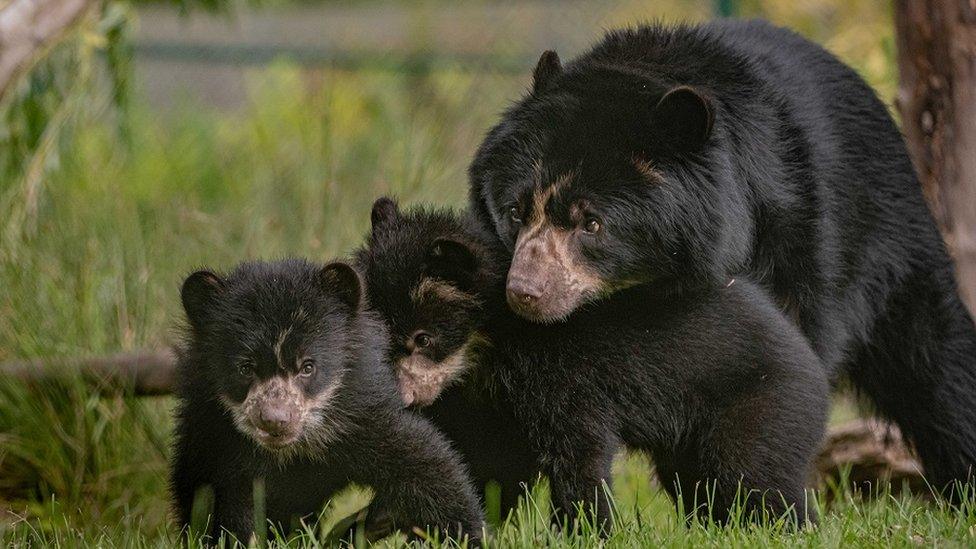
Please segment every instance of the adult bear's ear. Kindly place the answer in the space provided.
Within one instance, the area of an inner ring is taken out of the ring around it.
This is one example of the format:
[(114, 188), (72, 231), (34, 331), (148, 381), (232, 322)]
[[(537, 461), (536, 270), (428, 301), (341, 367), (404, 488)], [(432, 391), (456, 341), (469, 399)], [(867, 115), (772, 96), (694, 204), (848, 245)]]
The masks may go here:
[(181, 289), (181, 300), (189, 322), (196, 329), (202, 329), (210, 318), (213, 307), (225, 286), (225, 282), (220, 276), (209, 270), (200, 270), (190, 275), (184, 282)]
[(371, 223), (372, 231), (375, 235), (378, 229), (392, 222), (400, 216), (398, 205), (394, 200), (388, 197), (381, 197), (374, 202), (371, 213)]
[(689, 86), (679, 86), (667, 91), (654, 108), (653, 116), (656, 130), (662, 141), (671, 148), (682, 151), (697, 150), (705, 144), (711, 135), (714, 121), (713, 103), (699, 91)]
[(426, 272), (431, 276), (445, 280), (454, 284), (463, 291), (469, 291), (473, 289), (475, 275), (479, 266), (479, 262), (475, 253), (469, 246), (461, 242), (447, 238), (439, 238), (432, 243), (428, 250)]
[(537, 94), (544, 92), (563, 71), (558, 54), (552, 50), (547, 50), (541, 56), (533, 72), (533, 84), (532, 93)]
[(319, 282), (323, 290), (330, 294), (334, 295), (353, 312), (358, 311), (362, 294), (362, 284), (358, 274), (348, 263), (338, 262), (333, 262), (324, 266), (319, 273)]

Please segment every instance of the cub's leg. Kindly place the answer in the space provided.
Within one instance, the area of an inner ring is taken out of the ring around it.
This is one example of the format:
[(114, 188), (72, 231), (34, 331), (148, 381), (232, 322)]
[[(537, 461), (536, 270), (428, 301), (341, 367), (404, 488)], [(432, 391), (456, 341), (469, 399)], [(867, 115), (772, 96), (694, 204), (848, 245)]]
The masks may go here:
[(483, 517), (480, 503), (464, 465), (441, 434), (426, 420), (409, 412), (404, 411), (377, 418), (376, 425), (357, 439), (362, 444), (361, 457), (351, 475), (355, 481), (372, 486), (376, 494), (369, 514), (391, 521), (394, 527), (409, 532), (415, 527), (437, 529), (443, 534), (457, 537), (465, 535), (475, 540), (482, 538)]
[(529, 390), (526, 386), (522, 392), (527, 398), (517, 410), (525, 423), (542, 471), (549, 479), (551, 502), (554, 513), (552, 518), (555, 525), (573, 528), (580, 518), (579, 513), (581, 508), (588, 514), (588, 518), (604, 535), (609, 531), (612, 506), (607, 489), (611, 480), (610, 470), (613, 458), (621, 445), (615, 427), (608, 424), (607, 404), (588, 391), (585, 381), (580, 387), (562, 387), (560, 391), (547, 394), (544, 389)]
[(586, 439), (585, 435), (567, 433), (563, 447), (554, 454), (545, 454), (551, 457), (544, 469), (549, 479), (551, 499), (555, 514), (552, 520), (559, 526), (565, 525), (571, 528), (580, 518), (579, 513), (581, 509), (590, 516), (585, 520), (591, 520), (594, 525), (603, 535), (607, 534), (611, 525), (612, 511), (610, 496), (607, 492), (611, 481), (611, 467), (613, 458), (620, 445), (607, 437)]
[[(432, 404), (421, 411), (451, 442), (452, 446), (460, 453), (468, 468), (479, 494), (483, 494), (487, 513), (497, 513), (498, 520), (503, 522), (516, 507), (520, 498), (540, 475), (539, 463), (522, 423), (514, 417), (511, 404), (497, 395), (488, 396), (489, 391), (479, 387), (474, 392), (469, 385), (453, 388), (444, 393)], [(489, 485), (497, 490), (498, 500), (489, 499), (487, 489)]]
[(202, 511), (207, 512), (207, 531), (193, 534), (208, 536), (208, 543), (216, 543), (225, 532), (246, 544), (253, 531), (252, 477), (246, 473), (248, 466), (241, 462), (241, 448), (238, 435), (231, 431), (220, 411), (205, 406), (201, 409), (183, 410), (178, 414), (170, 482), (176, 514), (184, 535), (189, 534), (195, 504), (204, 506)]

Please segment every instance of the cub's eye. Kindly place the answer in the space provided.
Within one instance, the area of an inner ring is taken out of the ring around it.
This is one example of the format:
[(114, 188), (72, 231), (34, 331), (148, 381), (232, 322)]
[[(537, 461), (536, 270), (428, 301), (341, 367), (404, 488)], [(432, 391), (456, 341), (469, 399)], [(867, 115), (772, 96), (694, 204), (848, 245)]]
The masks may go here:
[(306, 377), (310, 376), (315, 372), (315, 365), (313, 360), (307, 359), (302, 362), (299, 372), (300, 375)]
[(514, 206), (510, 208), (509, 213), (510, 218), (513, 223), (521, 223), (521, 217), (520, 219), (519, 209)]
[(426, 333), (420, 333), (414, 336), (414, 341), (415, 345), (419, 348), (424, 348), (429, 347), (432, 343), (432, 336)]
[(591, 217), (586, 219), (583, 228), (585, 232), (590, 234), (594, 234), (600, 231), (601, 227), (601, 222), (596, 218)]
[(248, 361), (243, 361), (238, 364), (237, 369), (239, 374), (243, 377), (249, 377), (253, 374), (254, 366), (252, 362)]

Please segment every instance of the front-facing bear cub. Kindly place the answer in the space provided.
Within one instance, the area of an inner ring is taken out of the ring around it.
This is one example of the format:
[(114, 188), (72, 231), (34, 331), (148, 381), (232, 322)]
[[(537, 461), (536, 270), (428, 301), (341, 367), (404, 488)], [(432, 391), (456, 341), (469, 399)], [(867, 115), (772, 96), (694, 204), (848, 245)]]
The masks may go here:
[(224, 530), (245, 543), (253, 532), (255, 482), (263, 479), (267, 520), (286, 531), (295, 527), (300, 519), (315, 519), (329, 497), (352, 482), (375, 489), (374, 505), (399, 528), (439, 528), (443, 532), (479, 537), (481, 529), (480, 507), (461, 462), (440, 434), (425, 420), (403, 410), (388, 366), (381, 361), (386, 342), (383, 326), (361, 309), (361, 285), (357, 273), (343, 262), (320, 267), (301, 260), (243, 263), (226, 277), (205, 270), (194, 273), (183, 283), (182, 300), (190, 324), (178, 366), (179, 381), (174, 460), (171, 480), (177, 513), (182, 527), (190, 526), (194, 502), (203, 489), (212, 491), (213, 507), (207, 533), (215, 540)]
[[(508, 432), (513, 454), (525, 451), (534, 461), (512, 461), (510, 470), (494, 473), (530, 480), (536, 471), (548, 475), (553, 506), (573, 518), (580, 502), (596, 502), (597, 524), (606, 525), (611, 506), (603, 487), (610, 479), (611, 458), (623, 447), (644, 451), (651, 455), (662, 484), (675, 501), (680, 497), (687, 510), (725, 522), (737, 502), (744, 507), (746, 518), (788, 512), (801, 522), (809, 516), (803, 491), (811, 460), (821, 441), (826, 414), (828, 385), (825, 370), (797, 328), (773, 313), (775, 306), (757, 287), (746, 280), (679, 293), (659, 292), (656, 286), (635, 286), (578, 310), (561, 323), (546, 326), (527, 321), (508, 310), (505, 294), (505, 264), (485, 265), (501, 255), (450, 212), (401, 211), (387, 198), (374, 205), (372, 235), (356, 259), (364, 274), (370, 302), (392, 327), (393, 346), (402, 348), (392, 362), (399, 369), (416, 366), (408, 358), (436, 346), (437, 353), (425, 354), (427, 367), (449, 376), (400, 375), (400, 383), (438, 407), (441, 390), (458, 413), (483, 399), (510, 407), (511, 420), (498, 413), (493, 420), (507, 423), (468, 424), (467, 433)], [(462, 307), (469, 321), (462, 325), (439, 323), (441, 318), (454, 318)], [(443, 412), (431, 416), (439, 427), (454, 416)], [(456, 353), (462, 353), (462, 366), (444, 369), (444, 361), (456, 362)], [(466, 444), (458, 445), (466, 459), (470, 453)], [(504, 441), (494, 452), (505, 454)], [(416, 387), (424, 379), (430, 387)]]

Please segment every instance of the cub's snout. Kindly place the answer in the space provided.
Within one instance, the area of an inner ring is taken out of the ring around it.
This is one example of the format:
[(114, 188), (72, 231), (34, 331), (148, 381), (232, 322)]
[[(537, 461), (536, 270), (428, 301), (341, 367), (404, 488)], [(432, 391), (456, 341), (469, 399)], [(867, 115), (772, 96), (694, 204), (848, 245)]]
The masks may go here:
[(298, 421), (298, 410), (283, 402), (266, 402), (256, 412), (251, 414), (250, 421), (254, 425), (256, 438), (264, 445), (274, 447), (285, 445), (296, 440), (299, 429)]
[(237, 407), (231, 408), (241, 429), (257, 442), (267, 449), (276, 450), (290, 446), (301, 438), (307, 418), (316, 406), (305, 394), (297, 381), (298, 377), (284, 373), (268, 379), (254, 382), (243, 402)]

